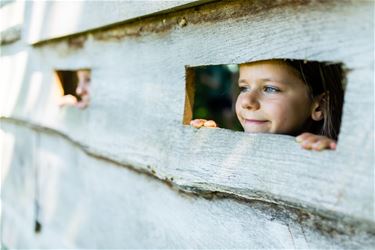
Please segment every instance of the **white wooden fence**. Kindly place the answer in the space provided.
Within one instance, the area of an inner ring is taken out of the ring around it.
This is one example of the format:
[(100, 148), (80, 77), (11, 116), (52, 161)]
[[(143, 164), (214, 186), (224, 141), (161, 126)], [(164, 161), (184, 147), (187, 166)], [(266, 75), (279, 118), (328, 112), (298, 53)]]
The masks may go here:
[[(320, 248), (372, 248), (375, 244), (374, 183), (374, 1), (246, 1), (64, 1), (60, 2), (6, 1), (1, 4), (1, 78), (0, 82), (1, 146), (1, 244), (7, 248)], [(272, 58), (285, 58), (340, 62), (347, 68), (347, 84), (341, 129), (337, 151), (313, 152), (301, 149), (293, 137), (282, 135), (248, 134), (222, 129), (195, 129), (184, 124), (186, 67), (217, 64), (233, 64)], [(91, 102), (88, 108), (81, 110), (71, 106), (58, 107), (59, 94), (54, 74), (55, 70), (75, 70), (84, 68), (91, 69)]]

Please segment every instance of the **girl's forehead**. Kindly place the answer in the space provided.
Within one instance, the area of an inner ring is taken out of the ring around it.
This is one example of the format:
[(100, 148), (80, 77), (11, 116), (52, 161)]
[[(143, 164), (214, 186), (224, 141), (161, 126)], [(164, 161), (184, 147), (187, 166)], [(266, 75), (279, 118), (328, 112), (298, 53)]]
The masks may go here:
[(278, 71), (290, 73), (293, 73), (295, 69), (287, 64), (287, 63), (281, 60), (269, 60), (265, 61), (260, 61), (242, 64), (240, 66), (240, 70), (244, 71), (253, 70), (262, 70), (267, 71), (269, 70), (274, 71)]
[(261, 61), (243, 64), (240, 65), (240, 78), (255, 78), (253, 79), (260, 78), (268, 77), (276, 78), (276, 80), (285, 80), (291, 78), (300, 78), (298, 72), (294, 68), (290, 66), (285, 62), (281, 60), (269, 60), (267, 61)]

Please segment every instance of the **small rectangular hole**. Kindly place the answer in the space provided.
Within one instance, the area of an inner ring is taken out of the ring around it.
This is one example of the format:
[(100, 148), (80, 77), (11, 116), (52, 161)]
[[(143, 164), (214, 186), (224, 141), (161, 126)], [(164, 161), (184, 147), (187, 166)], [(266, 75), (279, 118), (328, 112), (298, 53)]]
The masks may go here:
[[(323, 135), (336, 140), (339, 132), (343, 102), (343, 89), (345, 84), (343, 64), (339, 63), (284, 59), (274, 59), (247, 63), (236, 65), (215, 65), (191, 67), (186, 67), (186, 88), (185, 109), (183, 123), (187, 125), (193, 119), (215, 120), (219, 127), (239, 131), (296, 135), (302, 132), (310, 132)], [(309, 112), (314, 103), (319, 103), (320, 107)], [(247, 103), (250, 97), (253, 103)], [(238, 98), (237, 111), (236, 115), (236, 102)], [(238, 80), (242, 81), (239, 88)], [(291, 100), (291, 94), (295, 96)]]
[(60, 106), (75, 106), (80, 108), (84, 108), (89, 105), (90, 95), (91, 69), (79, 69), (77, 70), (56, 70), (55, 73), (56, 77), (56, 81), (59, 87), (61, 96), (59, 103)]
[(58, 82), (62, 91), (61, 95), (70, 95), (74, 96), (78, 98), (78, 97), (76, 94), (76, 89), (78, 85), (78, 80), (77, 71), (63, 70), (57, 70), (56, 72), (59, 82)]

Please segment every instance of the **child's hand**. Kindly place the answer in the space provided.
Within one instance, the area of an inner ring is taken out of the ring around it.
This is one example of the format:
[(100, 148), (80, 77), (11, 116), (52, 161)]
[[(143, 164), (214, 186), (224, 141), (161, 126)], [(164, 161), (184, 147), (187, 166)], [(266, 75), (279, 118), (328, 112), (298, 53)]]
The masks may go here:
[(216, 123), (212, 120), (199, 119), (195, 119), (190, 122), (190, 125), (196, 128), (199, 128), (203, 126), (206, 127), (211, 128), (215, 128), (217, 127)]
[(324, 149), (328, 149), (335, 150), (336, 148), (336, 141), (325, 136), (316, 135), (314, 134), (305, 132), (300, 135), (296, 137), (296, 141), (301, 144), (301, 145), (304, 149), (320, 151)]
[(89, 96), (87, 95), (81, 96), (81, 100), (78, 101), (76, 97), (74, 96), (69, 94), (61, 97), (58, 104), (60, 107), (67, 106), (73, 106), (82, 109), (86, 108), (89, 104)]
[(69, 95), (62, 96), (59, 100), (58, 104), (60, 107), (65, 106), (75, 106), (77, 103), (78, 102), (76, 97), (72, 95), (69, 94)]

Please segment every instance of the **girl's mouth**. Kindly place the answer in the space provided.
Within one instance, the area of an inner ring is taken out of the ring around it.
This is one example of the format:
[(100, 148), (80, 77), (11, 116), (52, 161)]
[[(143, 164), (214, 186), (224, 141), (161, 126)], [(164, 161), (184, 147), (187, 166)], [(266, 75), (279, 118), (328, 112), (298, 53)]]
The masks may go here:
[(245, 124), (254, 125), (260, 125), (265, 123), (269, 121), (265, 120), (260, 120), (250, 119), (246, 119), (244, 120)]

